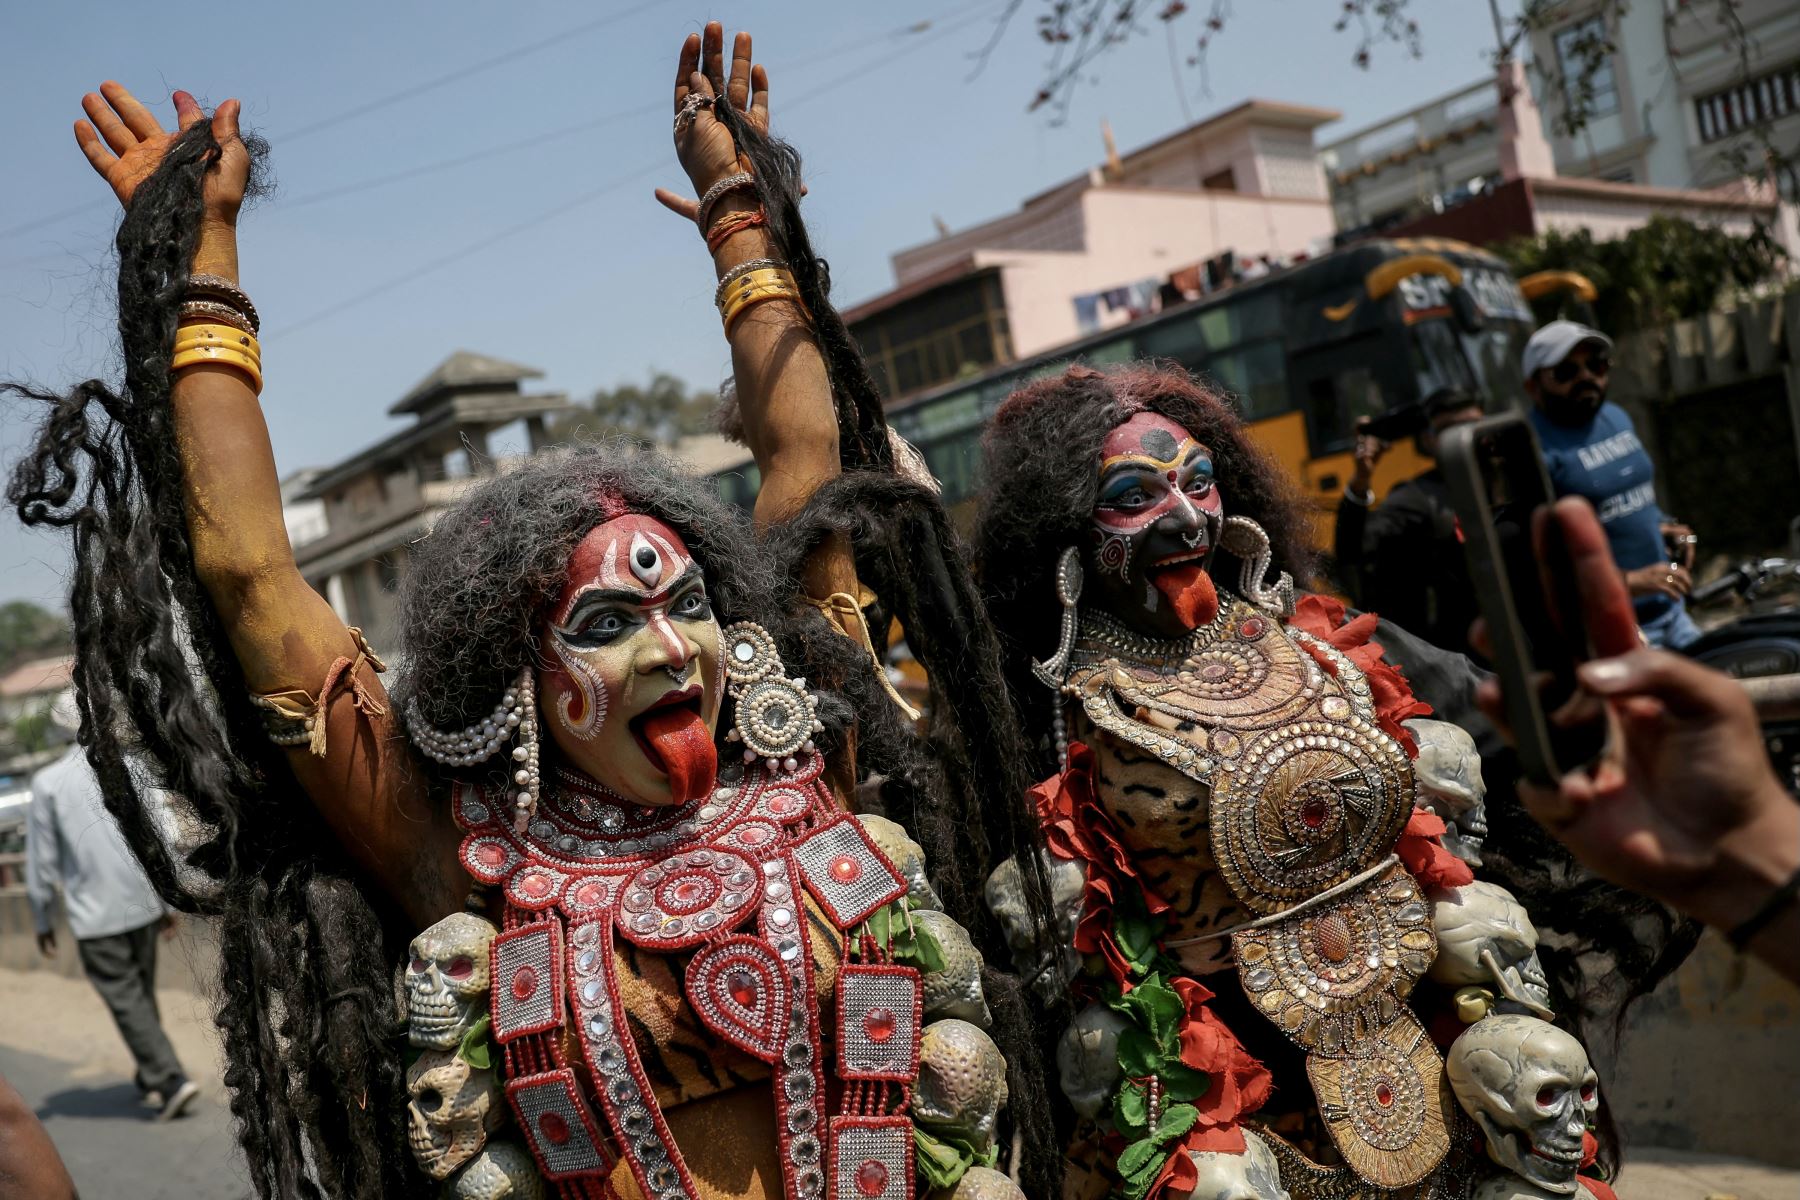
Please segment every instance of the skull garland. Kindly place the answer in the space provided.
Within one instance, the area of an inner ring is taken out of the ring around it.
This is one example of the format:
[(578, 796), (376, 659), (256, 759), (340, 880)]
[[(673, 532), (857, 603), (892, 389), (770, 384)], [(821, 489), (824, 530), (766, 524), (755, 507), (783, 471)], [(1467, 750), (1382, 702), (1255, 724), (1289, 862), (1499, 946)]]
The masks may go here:
[(1522, 1012), (1544, 1017), (1552, 1016), (1547, 980), (1536, 953), (1538, 936), (1527, 912), (1506, 888), (1479, 881), (1459, 886), (1434, 889), (1430, 897), (1439, 950), (1427, 973), (1434, 981), (1453, 987), (1476, 986), (1492, 989), (1501, 999), (1493, 1006), (1500, 1012)]
[(984, 900), (1001, 927), (1012, 954), (1016, 973), (1043, 1001), (1055, 1001), (1066, 988), (1065, 980), (1073, 978), (1081, 968), (1081, 956), (1071, 944), (1081, 914), (1087, 874), (1083, 864), (1040, 852), (1057, 921), (1054, 947), (1039, 945), (1026, 901), (1019, 865), (1015, 859), (1006, 859), (990, 875), (984, 887)]
[(1189, 1157), (1198, 1171), (1198, 1178), (1192, 1190), (1185, 1195), (1193, 1200), (1291, 1200), (1288, 1191), (1281, 1185), (1278, 1163), (1271, 1149), (1256, 1133), (1246, 1129), (1244, 1133), (1245, 1149), (1242, 1153), (1203, 1151), (1188, 1151)]
[(908, 897), (914, 910), (941, 910), (942, 903), (928, 877), (923, 850), (899, 823), (873, 813), (863, 813), (856, 816), (876, 846), (890, 861), (908, 884)]
[(1094, 1118), (1109, 1105), (1122, 1076), (1118, 1060), (1118, 1037), (1132, 1025), (1125, 1017), (1102, 1004), (1090, 1004), (1074, 1017), (1059, 1040), (1056, 1055), (1060, 1085), (1075, 1112), (1083, 1118)]
[(952, 1016), (988, 1028), (992, 1020), (985, 998), (981, 975), (984, 960), (965, 929), (951, 918), (940, 912), (921, 910), (911, 913), (913, 921), (937, 942), (944, 959), (944, 969), (923, 973), (923, 1013), (927, 1020)]
[(1442, 842), (1445, 848), (1470, 866), (1482, 866), (1480, 852), (1487, 830), (1485, 807), (1486, 787), (1482, 777), (1479, 752), (1471, 735), (1459, 726), (1443, 721), (1415, 718), (1403, 723), (1412, 734), (1419, 750), (1414, 763), (1417, 802), (1442, 819), (1447, 826)]
[(978, 1165), (970, 1168), (958, 1183), (954, 1191), (950, 1193), (948, 1200), (1025, 1200), (1024, 1194), (1013, 1180), (1003, 1173), (994, 1169)]
[(526, 1150), (509, 1142), (493, 1140), (445, 1190), (446, 1200), (542, 1200), (543, 1184), (534, 1161)]
[(1489, 1159), (1538, 1187), (1564, 1196), (1577, 1192), (1576, 1174), (1583, 1154), (1583, 1136), (1598, 1107), (1597, 1077), (1579, 1040), (1538, 1018), (1500, 1013), (1477, 1021), (1456, 1040), (1447, 1055), (1446, 1071), (1457, 1100), (1483, 1133)]
[(1008, 1103), (1007, 1063), (995, 1044), (979, 1027), (964, 1020), (946, 1019), (927, 1025), (922, 1032), (919, 1071), (911, 1114), (915, 1123), (935, 1133), (954, 1137), (985, 1153), (993, 1146), (999, 1110)]
[(434, 1180), (444, 1180), (483, 1150), (487, 1136), (505, 1117), (498, 1078), (493, 1070), (475, 1067), (453, 1050), (428, 1050), (408, 1069), (409, 1113), (408, 1142), (422, 1170)]
[(410, 1044), (421, 1049), (453, 1050), (486, 1012), (490, 977), (490, 947), (497, 931), (490, 922), (472, 913), (459, 912), (434, 923), (412, 941), (406, 979)]

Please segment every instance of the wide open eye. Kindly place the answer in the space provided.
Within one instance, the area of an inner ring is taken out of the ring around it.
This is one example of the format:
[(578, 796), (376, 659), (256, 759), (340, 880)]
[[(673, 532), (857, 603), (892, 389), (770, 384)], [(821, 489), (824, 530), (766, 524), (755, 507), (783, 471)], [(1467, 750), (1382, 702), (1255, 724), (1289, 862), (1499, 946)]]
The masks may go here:
[(671, 610), (673, 615), (679, 618), (693, 620), (701, 620), (711, 617), (711, 607), (709, 598), (703, 589), (696, 588), (678, 597)]
[(1129, 509), (1140, 508), (1150, 501), (1149, 493), (1139, 484), (1131, 483), (1117, 486), (1104, 495), (1101, 502), (1106, 507)]
[(566, 635), (570, 641), (578, 645), (591, 646), (606, 645), (621, 636), (629, 627), (630, 623), (624, 614), (615, 610), (604, 610), (584, 621), (573, 631)]

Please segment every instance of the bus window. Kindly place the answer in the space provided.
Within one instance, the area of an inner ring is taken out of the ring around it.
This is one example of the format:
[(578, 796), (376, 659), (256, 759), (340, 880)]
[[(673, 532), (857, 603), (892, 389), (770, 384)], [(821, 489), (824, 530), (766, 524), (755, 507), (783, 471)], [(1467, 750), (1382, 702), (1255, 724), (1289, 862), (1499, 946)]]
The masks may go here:
[(1280, 341), (1266, 340), (1241, 346), (1229, 352), (1210, 355), (1198, 364), (1197, 374), (1224, 388), (1235, 396), (1241, 416), (1251, 422), (1278, 415), (1287, 409), (1286, 356)]
[(1370, 365), (1347, 365), (1328, 376), (1308, 380), (1306, 397), (1308, 429), (1312, 452), (1315, 458), (1346, 449), (1353, 440), (1355, 423), (1359, 418), (1377, 416), (1388, 408), (1380, 383)]
[(1417, 395), (1423, 400), (1442, 388), (1452, 388), (1471, 393), (1477, 392), (1476, 382), (1457, 331), (1449, 320), (1434, 319), (1420, 321), (1409, 328), (1412, 366), (1417, 383)]
[(1524, 345), (1531, 331), (1531, 326), (1525, 323), (1492, 321), (1478, 333), (1464, 335), (1463, 340), (1468, 358), (1478, 377), (1480, 390), (1490, 411), (1504, 411), (1517, 408), (1526, 402), (1521, 364)]

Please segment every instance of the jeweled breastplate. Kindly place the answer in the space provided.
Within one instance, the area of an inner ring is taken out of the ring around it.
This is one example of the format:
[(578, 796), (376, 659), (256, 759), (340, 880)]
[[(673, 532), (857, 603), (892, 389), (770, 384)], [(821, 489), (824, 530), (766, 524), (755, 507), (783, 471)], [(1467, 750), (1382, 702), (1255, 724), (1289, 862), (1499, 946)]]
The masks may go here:
[(1339, 650), (1226, 593), (1216, 619), (1177, 642), (1146, 640), (1102, 613), (1083, 612), (1063, 690), (1095, 727), (1210, 788), (1210, 847), (1221, 875), (1253, 920), (1207, 937), (1230, 936), (1241, 983), (1257, 1007), (1308, 1054), (1307, 1070), (1335, 1145), (1360, 1177), (1386, 1189), (1416, 1184), (1442, 1160), (1448, 1147), (1451, 1102), (1440, 1057), (1404, 1000), (1435, 954), (1435, 934), (1417, 884), (1392, 855), (1395, 843), (1414, 809), (1414, 778), (1406, 750), (1378, 726), (1368, 681)]
[(584, 803), (552, 788), (531, 824), (516, 832), (505, 796), (464, 787), (455, 798), (464, 865), (477, 880), (503, 890), (506, 920), (490, 951), (492, 1038), (504, 1049), (507, 1096), (544, 1178), (578, 1196), (625, 1160), (644, 1195), (666, 1200), (699, 1194), (654, 1094), (623, 1009), (615, 950), (622, 942), (642, 952), (690, 955), (684, 972), (685, 998), (708, 1031), (769, 1065), (786, 1197), (912, 1197), (912, 1126), (903, 1104), (919, 1063), (921, 984), (917, 970), (893, 964), (867, 937), (837, 972), (836, 1046), (825, 1047), (805, 897), (840, 931), (848, 932), (906, 892), (907, 885), (854, 819), (840, 811), (820, 779), (824, 763), (806, 739), (812, 720), (803, 691), (778, 678), (779, 659), (759, 676), (755, 662), (738, 653), (730, 665), (748, 746), (742, 782), (670, 810)]

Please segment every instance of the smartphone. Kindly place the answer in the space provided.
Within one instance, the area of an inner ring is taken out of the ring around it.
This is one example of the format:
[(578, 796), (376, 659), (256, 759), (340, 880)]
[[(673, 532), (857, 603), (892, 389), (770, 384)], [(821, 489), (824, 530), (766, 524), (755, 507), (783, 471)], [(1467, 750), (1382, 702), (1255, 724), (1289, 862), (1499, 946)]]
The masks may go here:
[(1494, 660), (1524, 771), (1535, 781), (1549, 783), (1596, 760), (1606, 745), (1606, 724), (1602, 712), (1576, 724), (1552, 724), (1547, 718), (1577, 694), (1576, 666), (1591, 656), (1572, 570), (1557, 526), (1546, 511), (1554, 497), (1534, 430), (1524, 416), (1510, 412), (1450, 428), (1441, 436), (1438, 455), (1460, 523), (1468, 565), (1493, 648)]

